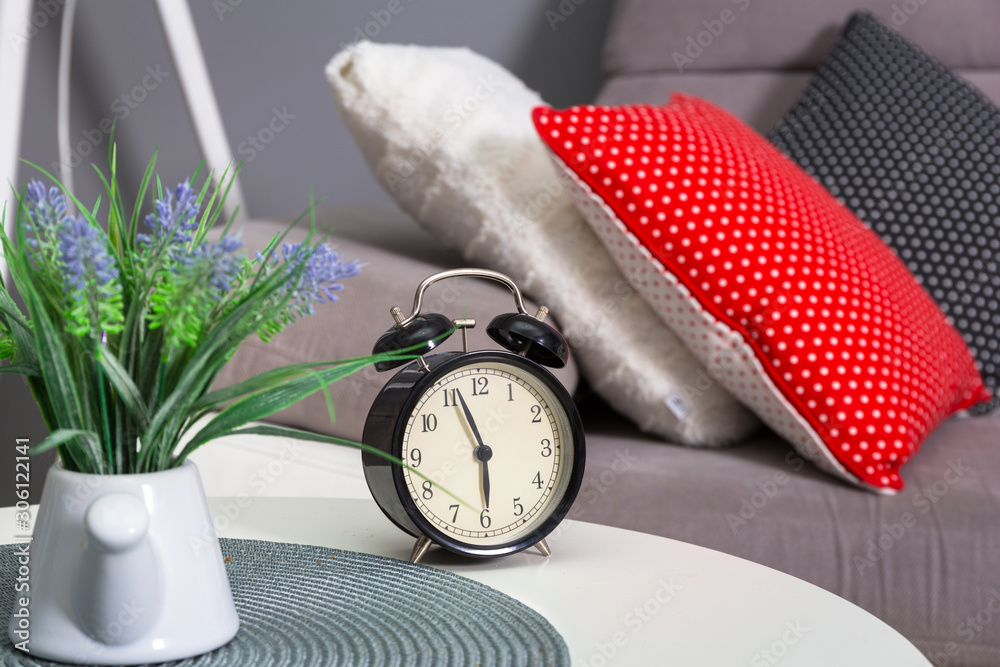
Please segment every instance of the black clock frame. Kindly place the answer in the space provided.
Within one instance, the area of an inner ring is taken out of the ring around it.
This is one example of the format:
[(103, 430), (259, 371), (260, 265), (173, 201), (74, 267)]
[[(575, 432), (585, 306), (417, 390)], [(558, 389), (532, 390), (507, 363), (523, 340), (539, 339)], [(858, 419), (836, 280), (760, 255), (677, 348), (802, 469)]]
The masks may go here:
[(473, 557), (483, 558), (511, 554), (532, 546), (548, 535), (565, 517), (575, 500), (581, 486), (586, 462), (585, 441), (581, 418), (569, 393), (546, 368), (517, 354), (501, 350), (478, 350), (470, 352), (451, 352), (429, 355), (424, 358), (430, 370), (422, 371), (416, 362), (410, 363), (392, 377), (375, 399), (365, 424), (363, 442), (399, 459), (406, 425), (419, 399), (436, 381), (456, 368), (473, 365), (478, 361), (498, 362), (519, 368), (534, 375), (550, 390), (566, 412), (573, 443), (573, 462), (566, 490), (555, 509), (536, 529), (516, 541), (487, 547), (468, 545), (443, 532), (423, 516), (412, 499), (406, 486), (402, 467), (376, 454), (365, 452), (362, 457), (366, 480), (376, 502), (385, 515), (399, 528), (415, 537), (426, 536), (435, 543), (453, 552)]

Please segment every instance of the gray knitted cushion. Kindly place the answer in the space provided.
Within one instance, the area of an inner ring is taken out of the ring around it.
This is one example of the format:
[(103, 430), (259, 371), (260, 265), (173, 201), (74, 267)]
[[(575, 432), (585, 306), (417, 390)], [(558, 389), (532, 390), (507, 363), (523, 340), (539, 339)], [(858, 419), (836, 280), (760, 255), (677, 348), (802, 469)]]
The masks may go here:
[[(962, 334), (978, 362), (986, 385), (996, 396), (1000, 387), (1000, 111), (981, 93), (871, 15), (859, 12), (851, 17), (836, 47), (821, 65), (803, 95), (769, 136), (772, 142), (818, 180), (893, 247)], [(999, 404), (996, 397), (993, 404), (977, 408), (982, 413)]]

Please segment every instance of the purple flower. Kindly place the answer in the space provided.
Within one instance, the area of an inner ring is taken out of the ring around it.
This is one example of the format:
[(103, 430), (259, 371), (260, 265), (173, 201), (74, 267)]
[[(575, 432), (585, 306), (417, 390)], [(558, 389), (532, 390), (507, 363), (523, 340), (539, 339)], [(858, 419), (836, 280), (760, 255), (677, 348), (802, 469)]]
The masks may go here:
[(177, 247), (190, 242), (194, 231), (198, 229), (198, 195), (191, 187), (189, 182), (186, 180), (178, 184), (174, 192), (167, 191), (166, 198), (155, 200), (155, 213), (150, 213), (144, 220), (144, 224), (155, 232), (151, 235), (138, 234), (137, 239), (143, 246), (173, 246), (175, 251)]
[(207, 280), (212, 289), (214, 299), (219, 300), (228, 293), (242, 265), (241, 259), (233, 255), (243, 245), (239, 239), (230, 235), (226, 235), (216, 242), (210, 243), (203, 243), (190, 254), (184, 261), (203, 268), (207, 274)]
[(51, 187), (47, 194), (44, 184), (36, 179), (26, 185), (25, 196), (26, 208), (28, 216), (37, 233), (50, 233), (55, 231), (69, 219), (65, 197), (57, 187)]
[[(328, 244), (312, 247), (298, 244), (284, 243), (282, 250), (282, 257), (287, 268), (292, 274), (286, 287), (293, 310), (300, 315), (313, 315), (315, 303), (331, 303), (337, 300), (336, 292), (342, 290), (343, 286), (339, 281), (359, 274), (361, 269), (356, 260), (344, 262), (341, 255)], [(305, 267), (300, 273), (295, 270), (304, 263)]]
[(57, 187), (52, 187), (47, 192), (43, 183), (34, 179), (26, 186), (23, 203), (33, 237), (27, 239), (29, 249), (28, 254), (34, 262), (49, 266), (58, 253), (59, 233), (71, 220), (71, 216), (67, 213), (66, 198)]
[(101, 229), (91, 225), (82, 215), (66, 220), (59, 231), (58, 264), (61, 268), (64, 288), (68, 303), (66, 314), (66, 327), (69, 332), (78, 336), (95, 336), (122, 331), (122, 301), (117, 282), (119, 274), (114, 258), (109, 252), (108, 243)]
[[(100, 230), (94, 227), (81, 215), (69, 220), (60, 231), (60, 259), (65, 271), (63, 278), (67, 293), (78, 292), (78, 298), (93, 298), (109, 283), (118, 277), (118, 270), (109, 254), (104, 237)], [(98, 293), (90, 293), (95, 287)]]

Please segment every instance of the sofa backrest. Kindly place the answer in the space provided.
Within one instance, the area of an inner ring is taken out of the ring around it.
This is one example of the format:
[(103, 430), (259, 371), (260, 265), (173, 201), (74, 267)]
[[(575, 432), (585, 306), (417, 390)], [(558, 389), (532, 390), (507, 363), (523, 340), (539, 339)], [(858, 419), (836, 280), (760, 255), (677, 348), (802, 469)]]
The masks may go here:
[(610, 75), (678, 69), (677, 59), (684, 70), (790, 70), (814, 68), (832, 47), (849, 13), (865, 8), (950, 67), (965, 69), (1000, 68), (1000, 2), (989, 0), (618, 0), (605, 47), (605, 73)]
[(600, 104), (642, 103), (664, 104), (673, 90), (682, 90), (716, 102), (746, 120), (760, 131), (767, 131), (799, 95), (812, 71), (832, 49), (850, 14), (864, 9), (881, 18), (885, 23), (979, 87), (992, 101), (1000, 103), (1000, 0), (617, 0), (604, 49), (605, 86), (598, 98)]

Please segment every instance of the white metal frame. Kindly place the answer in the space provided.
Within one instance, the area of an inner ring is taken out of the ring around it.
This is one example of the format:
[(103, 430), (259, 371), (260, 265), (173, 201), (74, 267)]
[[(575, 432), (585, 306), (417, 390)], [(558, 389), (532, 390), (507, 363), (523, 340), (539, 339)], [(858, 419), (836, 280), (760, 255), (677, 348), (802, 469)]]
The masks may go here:
[[(179, 78), (190, 117), (207, 165), (219, 177), (228, 168), (236, 164), (230, 147), (189, 6), (186, 1), (168, 0), (154, 0)], [(29, 0), (1, 0), (0, 8), (0, 86), (5, 101), (0, 106), (0, 186), (5, 189), (0, 201), (8, 204), (5, 228), (10, 234), (16, 216), (10, 204), (16, 201), (7, 183), (16, 185), (25, 95), (33, 3)], [(246, 206), (239, 179), (234, 179), (223, 213), (227, 219), (239, 209), (241, 218), (246, 217)], [(5, 282), (9, 279), (9, 271), (5, 261), (0, 256), (0, 272)], [(68, 136), (60, 136), (61, 151), (68, 143)], [(68, 110), (68, 92), (62, 103)], [(69, 53), (59, 55), (68, 63)], [(68, 135), (67, 128), (63, 128), (61, 134)]]
[[(0, 186), (3, 190), (0, 201), (6, 207), (5, 230), (11, 234), (16, 216), (16, 201), (10, 184), (16, 184), (25, 95), (30, 39), (32, 0), (1, 0), (0, 5), (0, 88), (4, 101), (0, 106)], [(6, 262), (0, 256), (0, 274), (6, 284), (9, 279), (9, 272)]]
[[(189, 6), (186, 0), (156, 0), (156, 5), (182, 88), (190, 117), (200, 144), (206, 164), (218, 177), (228, 167), (235, 167), (236, 163), (230, 147)], [(241, 218), (246, 216), (246, 206), (239, 179), (233, 181), (223, 213), (227, 219), (238, 207)]]

